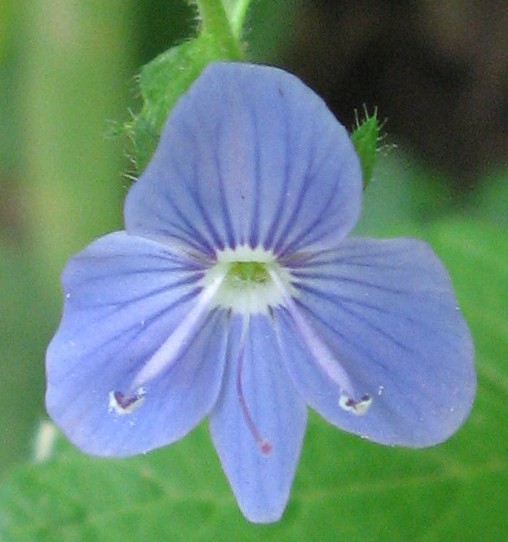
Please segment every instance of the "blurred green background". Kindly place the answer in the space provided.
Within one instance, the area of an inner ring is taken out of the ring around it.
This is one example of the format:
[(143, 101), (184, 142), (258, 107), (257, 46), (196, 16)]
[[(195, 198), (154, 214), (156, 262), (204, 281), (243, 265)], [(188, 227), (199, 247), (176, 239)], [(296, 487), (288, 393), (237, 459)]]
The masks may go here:
[[(489, 411), (497, 416), (479, 435), (488, 441), (500, 473), (493, 478), (506, 489), (508, 453), (506, 442), (508, 379), (507, 270), (508, 252), (506, 243), (508, 184), (506, 127), (508, 123), (508, 54), (506, 5), (501, 2), (407, 2), (364, 0), (338, 2), (257, 0), (251, 12), (247, 38), (249, 58), (289, 68), (322, 94), (348, 128), (353, 126), (355, 110), (378, 108), (380, 118), (389, 118), (375, 177), (366, 193), (364, 215), (357, 232), (375, 235), (414, 235), (429, 239), (450, 268), (466, 317), (470, 318), (477, 346), (480, 377), (479, 397), (485, 392), (484, 410), (470, 423), (480, 425)], [(12, 467), (30, 458), (37, 425), (44, 419), (44, 350), (59, 321), (61, 305), (59, 274), (67, 258), (99, 235), (122, 227), (122, 202), (133, 173), (129, 142), (117, 130), (140, 106), (135, 79), (140, 66), (171, 45), (188, 37), (195, 26), (195, 14), (186, 2), (173, 0), (3, 0), (0, 6), (0, 332), (0, 479), (7, 477)], [(437, 531), (421, 540), (455, 540), (453, 526), (445, 537)], [(508, 532), (486, 520), (496, 528), (483, 540), (502, 539)], [(368, 540), (364, 536), (348, 531), (349, 540)], [(481, 495), (488, 499), (488, 486)]]

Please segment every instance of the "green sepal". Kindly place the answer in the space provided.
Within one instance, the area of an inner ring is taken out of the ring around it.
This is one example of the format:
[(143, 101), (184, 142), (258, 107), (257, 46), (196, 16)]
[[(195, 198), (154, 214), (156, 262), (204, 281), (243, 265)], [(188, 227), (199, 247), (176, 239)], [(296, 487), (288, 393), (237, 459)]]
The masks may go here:
[(149, 161), (157, 145), (160, 133), (169, 113), (180, 96), (185, 93), (194, 80), (198, 77), (203, 68), (211, 61), (220, 58), (213, 46), (213, 40), (208, 34), (200, 36), (168, 50), (158, 56), (143, 67), (139, 76), (139, 86), (143, 104), (142, 110), (127, 126), (127, 130), (133, 142), (135, 154), (134, 158), (137, 171), (141, 172)]
[(364, 190), (366, 188), (372, 177), (377, 155), (380, 130), (381, 127), (377, 117), (377, 110), (371, 115), (365, 112), (365, 118), (361, 121), (357, 119), (356, 127), (351, 135), (351, 139), (358, 155), (360, 159), (361, 164)]
[(134, 149), (134, 161), (137, 172), (141, 172), (149, 161), (157, 145), (160, 133), (169, 114), (179, 97), (185, 93), (207, 64), (217, 60), (229, 61), (240, 60), (243, 56), (242, 47), (238, 39), (239, 25), (243, 23), (247, 3), (241, 2), (234, 21), (230, 20), (223, 4), (218, 0), (201, 0), (196, 2), (200, 19), (200, 28), (197, 36), (162, 53), (142, 68), (139, 77), (139, 87), (143, 104), (141, 112), (132, 119), (125, 127), (133, 143)]

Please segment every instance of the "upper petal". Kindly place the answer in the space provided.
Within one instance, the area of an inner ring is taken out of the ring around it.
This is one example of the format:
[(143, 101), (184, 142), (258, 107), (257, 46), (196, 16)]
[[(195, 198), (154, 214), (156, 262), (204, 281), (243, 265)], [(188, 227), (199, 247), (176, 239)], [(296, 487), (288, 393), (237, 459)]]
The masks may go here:
[(215, 63), (208, 66), (172, 111), (152, 161), (128, 194), (125, 207), (126, 229), (132, 232), (171, 237), (208, 252), (244, 244), (272, 249), (278, 254), (305, 248), (335, 246), (351, 229), (359, 216), (362, 186), (360, 164), (347, 133), (317, 95), (294, 76), (276, 68), (234, 63)]
[[(48, 412), (73, 443), (86, 452), (101, 455), (129, 455), (147, 451), (174, 441), (188, 432), (210, 411), (218, 395), (225, 361), (226, 334), (225, 311), (204, 311), (202, 317), (188, 320), (202, 291), (198, 283), (203, 274), (200, 265), (184, 254), (159, 243), (119, 232), (102, 237), (69, 261), (63, 276), (65, 303), (62, 322), (47, 351), (47, 390), (46, 401)], [(138, 375), (155, 353), (161, 358), (159, 371), (142, 386), (138, 383), (132, 388)], [(134, 408), (114, 409), (115, 393), (130, 395), (135, 401)], [(177, 347), (171, 344), (171, 337), (178, 329), (180, 342)]]
[(277, 312), (280, 339), (286, 355), (285, 361), (296, 386), (309, 403), (329, 421), (344, 429), (381, 443), (414, 446), (425, 446), (437, 443), (447, 438), (461, 425), (471, 409), (476, 387), (471, 336), (461, 314), (447, 274), (441, 263), (425, 243), (407, 239), (387, 240), (352, 239), (343, 243), (340, 249), (319, 255), (293, 271), (297, 281), (296, 304), (315, 334), (315, 340), (325, 343), (353, 384), (357, 399), (368, 394), (373, 400), (369, 410), (361, 416), (341, 408), (338, 403), (340, 392), (336, 383), (325, 375), (310, 353), (289, 313), (281, 308)]
[[(245, 341), (240, 340), (242, 324), (240, 315), (233, 318), (230, 339), (228, 361), (223, 388), (216, 406), (210, 417), (210, 427), (214, 443), (225, 471), (243, 514), (252, 522), (269, 522), (278, 520), (282, 514), (286, 505), (300, 452), (306, 423), (306, 407), (290, 380), (281, 360), (272, 322), (267, 316), (258, 315), (251, 318)], [(263, 453), (261, 440), (270, 449), (269, 453)], [(244, 353), (241, 358), (242, 344)]]

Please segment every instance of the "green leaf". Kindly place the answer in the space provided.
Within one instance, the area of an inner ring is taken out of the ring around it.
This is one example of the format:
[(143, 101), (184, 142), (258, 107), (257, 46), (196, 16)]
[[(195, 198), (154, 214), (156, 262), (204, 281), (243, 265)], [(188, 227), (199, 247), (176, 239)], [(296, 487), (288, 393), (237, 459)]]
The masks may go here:
[(377, 147), (379, 139), (380, 127), (377, 117), (376, 111), (371, 115), (365, 114), (365, 118), (361, 121), (357, 120), (357, 126), (351, 135), (351, 139), (359, 156), (361, 164), (364, 188), (367, 186), (372, 177), (374, 166), (376, 161)]
[(506, 512), (508, 505), (508, 327), (505, 304), (508, 297), (508, 241), (504, 230), (460, 219), (443, 223), (427, 231), (427, 236), (450, 270), (463, 311), (471, 326), (476, 345), (479, 380), (478, 396), (471, 417), (460, 431), (445, 444), (421, 451), (383, 447), (336, 430), (313, 414), (288, 508), (281, 522), (267, 526), (251, 525), (242, 518), (220, 468), (204, 425), (179, 443), (148, 455), (122, 460), (102, 460), (83, 456), (59, 439), (53, 458), (43, 463), (18, 467), (0, 487), (0, 540), (7, 542), (55, 542), (75, 540), (121, 542), (142, 540), (201, 541), (219, 540), (266, 541), (331, 541), (365, 542), (450, 541), (507, 540)]
[[(138, 171), (142, 171), (149, 161), (155, 149), (161, 131), (169, 113), (179, 97), (187, 91), (189, 87), (208, 63), (219, 60), (239, 60), (242, 56), (241, 46), (233, 29), (220, 0), (196, 0), (200, 17), (200, 31), (196, 37), (164, 52), (142, 68), (139, 78), (139, 85), (143, 103), (142, 111), (125, 127), (134, 142), (136, 167)], [(247, 9), (247, 2), (239, 3), (230, 2), (230, 9), (236, 25), (243, 23), (242, 9)]]

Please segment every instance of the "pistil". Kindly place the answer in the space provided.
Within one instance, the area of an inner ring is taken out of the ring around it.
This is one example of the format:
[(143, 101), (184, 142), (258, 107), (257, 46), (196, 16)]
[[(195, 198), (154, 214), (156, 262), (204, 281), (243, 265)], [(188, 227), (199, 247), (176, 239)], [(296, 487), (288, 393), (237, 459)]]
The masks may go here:
[(241, 410), (246, 423), (261, 453), (266, 455), (270, 453), (272, 449), (272, 446), (268, 439), (262, 437), (250, 413), (245, 397), (242, 379), (244, 356), (250, 318), (246, 316), (243, 320), (243, 324), (237, 361), (236, 382), (236, 389)]

